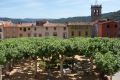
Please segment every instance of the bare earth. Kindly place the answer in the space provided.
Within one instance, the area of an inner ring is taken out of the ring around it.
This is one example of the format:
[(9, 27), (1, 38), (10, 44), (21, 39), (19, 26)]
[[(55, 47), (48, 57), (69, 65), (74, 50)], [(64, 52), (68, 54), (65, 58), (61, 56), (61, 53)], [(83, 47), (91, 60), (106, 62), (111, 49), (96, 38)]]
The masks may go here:
[[(48, 76), (47, 71), (42, 71), (42, 70), (38, 68), (38, 70), (37, 79), (34, 79), (34, 61), (32, 60), (22, 60), (24, 61), (17, 63), (19, 64), (16, 64), (14, 68), (11, 72), (9, 77), (4, 79), (5, 80), (98, 80), (98, 77), (93, 74), (83, 73), (82, 75), (81, 73), (79, 74), (76, 72), (72, 72), (71, 74), (67, 74), (63, 77), (65, 78), (60, 78), (59, 74), (60, 76), (60, 74), (59, 70), (52, 70), (52, 72), (51, 76)], [(87, 58), (86, 58), (82, 56), (83, 57), (79, 56), (75, 56), (76, 59), (80, 62), (84, 61), (82, 60), (87, 60)], [(79, 73), (79, 70), (78, 71)]]

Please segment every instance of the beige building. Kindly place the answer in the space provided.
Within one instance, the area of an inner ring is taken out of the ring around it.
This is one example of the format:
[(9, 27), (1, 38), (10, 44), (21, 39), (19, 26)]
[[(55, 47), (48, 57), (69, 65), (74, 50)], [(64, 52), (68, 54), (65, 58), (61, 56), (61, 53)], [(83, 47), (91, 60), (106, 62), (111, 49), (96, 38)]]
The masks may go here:
[(61, 38), (68, 38), (68, 34), (67, 36), (68, 32), (68, 29), (66, 25), (65, 24), (55, 23), (50, 23), (45, 21), (44, 23), (40, 21), (35, 22), (37, 23), (22, 23), (10, 25), (5, 26), (7, 25), (4, 25), (3, 28), (3, 32), (4, 30), (3, 34), (4, 38), (10, 38), (25, 37), (46, 37), (55, 36)]
[(72, 23), (68, 23), (67, 27), (68, 25), (68, 36), (69, 38), (74, 37), (91, 37), (92, 33), (93, 23), (89, 22), (76, 22)]
[(42, 37), (55, 36), (61, 38), (67, 38), (68, 36), (67, 37), (68, 31), (68, 29), (66, 25), (65, 24), (55, 23), (51, 23), (47, 22), (45, 23), (37, 25), (37, 23), (35, 27), (34, 25), (31, 30), (33, 31), (31, 32), (33, 37), (39, 37), (44, 36)]
[(18, 27), (10, 26), (12, 27), (3, 27), (4, 31), (3, 34), (4, 32), (4, 38), (17, 38), (18, 36)]
[(3, 31), (3, 25), (4, 24), (0, 23), (0, 39), (3, 39), (4, 38)]
[(31, 28), (32, 30), (32, 26), (21, 26), (17, 27), (18, 29), (18, 37), (31, 37), (32, 35), (31, 30), (32, 32)]

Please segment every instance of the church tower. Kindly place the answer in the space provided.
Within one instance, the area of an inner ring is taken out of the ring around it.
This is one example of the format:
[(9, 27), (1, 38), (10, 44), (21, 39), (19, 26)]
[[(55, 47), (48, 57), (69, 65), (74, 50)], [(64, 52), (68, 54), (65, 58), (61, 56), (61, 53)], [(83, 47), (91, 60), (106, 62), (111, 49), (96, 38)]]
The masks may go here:
[(102, 11), (101, 13), (102, 7), (102, 5), (98, 5), (97, 2), (97, 0), (96, 1), (95, 5), (91, 5), (91, 21), (95, 21), (101, 18), (101, 15)]

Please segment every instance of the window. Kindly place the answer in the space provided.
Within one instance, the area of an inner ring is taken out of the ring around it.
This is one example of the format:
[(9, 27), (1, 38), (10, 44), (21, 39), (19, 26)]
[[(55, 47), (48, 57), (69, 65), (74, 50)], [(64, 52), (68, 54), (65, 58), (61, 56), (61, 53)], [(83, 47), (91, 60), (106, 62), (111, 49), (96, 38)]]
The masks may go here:
[(63, 34), (63, 38), (66, 39), (67, 37), (67, 33), (65, 31)]
[(71, 35), (74, 36), (74, 31), (73, 32), (72, 30)]
[(35, 32), (36, 31), (36, 27), (34, 27)]
[(78, 35), (79, 36), (81, 36), (81, 32), (79, 30)]
[(107, 24), (107, 28), (110, 28), (109, 24), (108, 26)]
[(18, 35), (21, 37), (24, 35), (22, 34)]
[(56, 30), (56, 27), (54, 27), (54, 30)]
[(46, 30), (48, 30), (48, 27), (46, 27)]
[(34, 33), (34, 37), (37, 37), (37, 35), (38, 34)]
[(28, 37), (32, 36), (30, 35), (32, 34), (28, 33)]
[(86, 30), (85, 35), (86, 36), (88, 36), (88, 32)]
[(115, 29), (116, 28), (119, 26), (115, 25)]
[(26, 32), (26, 28), (24, 28), (24, 32)]
[(32, 28), (34, 25), (35, 24), (32, 24)]
[(30, 28), (27, 29), (30, 30)]
[(118, 34), (118, 37), (120, 37), (120, 34)]
[(22, 31), (22, 28), (19, 29)]
[(2, 32), (2, 29), (0, 27), (0, 32)]
[(49, 36), (49, 32), (47, 32), (46, 31), (45, 36)]
[(54, 31), (53, 36), (57, 36), (57, 32), (55, 32)]
[(0, 40), (2, 37), (0, 33), (0, 35)]
[(12, 35), (12, 38), (16, 38), (15, 34), (13, 37)]
[(43, 34), (39, 34), (39, 37), (43, 36), (41, 35)]
[(66, 27), (64, 27), (64, 30), (66, 30)]

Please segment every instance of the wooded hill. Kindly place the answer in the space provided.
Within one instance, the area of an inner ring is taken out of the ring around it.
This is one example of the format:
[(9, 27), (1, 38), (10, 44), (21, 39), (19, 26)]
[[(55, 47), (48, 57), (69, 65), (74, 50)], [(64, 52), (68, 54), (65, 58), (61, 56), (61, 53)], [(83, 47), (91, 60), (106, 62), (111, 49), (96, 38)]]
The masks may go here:
[[(61, 23), (70, 22), (87, 22), (91, 21), (91, 17), (89, 16), (79, 16), (75, 17), (64, 18), (56, 19), (45, 19), (41, 18), (35, 19), (30, 18), (20, 19), (6, 18), (8, 17), (4, 18), (1, 17), (0, 20), (7, 21), (9, 20), (15, 23), (20, 22), (35, 22), (37, 20), (47, 20), (51, 22)], [(115, 20), (118, 20), (116, 21), (120, 20), (120, 9), (119, 11), (107, 13), (102, 14), (102, 19), (107, 18)]]

